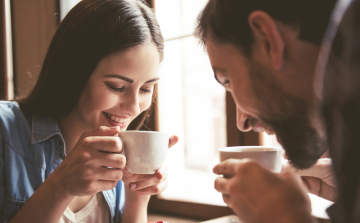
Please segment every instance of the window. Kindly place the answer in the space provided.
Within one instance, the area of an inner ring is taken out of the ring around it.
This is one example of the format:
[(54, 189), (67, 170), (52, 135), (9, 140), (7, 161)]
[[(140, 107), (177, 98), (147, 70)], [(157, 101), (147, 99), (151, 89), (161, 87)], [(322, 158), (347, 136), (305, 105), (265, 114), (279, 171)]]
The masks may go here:
[(238, 145), (258, 145), (261, 141), (262, 145), (279, 146), (275, 137), (262, 134), (260, 139), (258, 133), (240, 133), (236, 127), (235, 107), (230, 95), (226, 93), (224, 88), (215, 81), (207, 54), (198, 43), (197, 39), (192, 35), (196, 25), (196, 18), (207, 2), (207, 0), (155, 0), (156, 13), (165, 41), (165, 57), (160, 70), (158, 111), (159, 117), (159, 130), (178, 135), (180, 139), (179, 143), (168, 152), (168, 166), (170, 173), (168, 187), (159, 197), (164, 199), (207, 204), (221, 206), (225, 206), (220, 193), (215, 190), (213, 185), (216, 175), (212, 173), (213, 166), (219, 162), (219, 155), (217, 150), (222, 147)]
[(208, 57), (196, 39), (192, 34), (195, 28), (196, 17), (207, 1), (203, 0), (156, 0), (156, 13), (165, 41), (165, 58), (161, 65), (160, 73), (158, 110), (159, 116), (159, 130), (178, 135), (180, 139), (179, 143), (168, 151), (169, 186), (160, 196), (167, 199), (220, 205), (224, 205), (221, 196), (213, 187), (213, 183), (216, 176), (212, 172), (212, 168), (219, 160), (217, 149), (227, 146), (226, 131), (226, 106), (225, 101), (226, 93), (224, 88), (215, 81)]
[(60, 0), (60, 19), (62, 20), (71, 8), (75, 6), (80, 0)]

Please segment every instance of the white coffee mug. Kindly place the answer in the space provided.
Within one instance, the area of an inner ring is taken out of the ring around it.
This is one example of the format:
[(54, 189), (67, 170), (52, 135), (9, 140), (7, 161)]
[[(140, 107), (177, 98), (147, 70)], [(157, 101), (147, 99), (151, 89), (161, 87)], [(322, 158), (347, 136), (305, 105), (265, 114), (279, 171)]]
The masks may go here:
[(170, 135), (165, 133), (160, 132), (146, 131), (125, 131), (118, 133), (118, 135), (123, 144), (123, 153), (126, 158), (126, 166), (129, 171), (134, 174), (153, 174), (163, 163), (165, 159), (168, 149)]
[(233, 147), (227, 147), (219, 149), (220, 155), (220, 162), (230, 158), (241, 159), (248, 158), (253, 160), (259, 163), (268, 169), (276, 173), (280, 173), (281, 171), (282, 163), (283, 149), (278, 147), (258, 146), (237, 146)]

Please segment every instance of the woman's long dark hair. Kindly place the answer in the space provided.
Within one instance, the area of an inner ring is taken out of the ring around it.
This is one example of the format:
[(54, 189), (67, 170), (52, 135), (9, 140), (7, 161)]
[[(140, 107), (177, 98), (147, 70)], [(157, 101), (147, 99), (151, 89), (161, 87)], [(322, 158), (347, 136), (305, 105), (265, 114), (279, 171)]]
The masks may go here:
[[(69, 12), (60, 24), (51, 42), (42, 68), (37, 82), (30, 95), (23, 99), (18, 100), (21, 108), (24, 112), (32, 115), (49, 116), (57, 119), (68, 115), (77, 103), (81, 93), (90, 76), (100, 60), (111, 53), (147, 43), (154, 42), (158, 49), (161, 59), (163, 58), (163, 40), (158, 23), (152, 10), (140, 0), (82, 0)], [(140, 127), (148, 116), (151, 109), (148, 109), (136, 119), (137, 125), (128, 126), (129, 128), (136, 129)], [(154, 92), (153, 102), (156, 96)]]

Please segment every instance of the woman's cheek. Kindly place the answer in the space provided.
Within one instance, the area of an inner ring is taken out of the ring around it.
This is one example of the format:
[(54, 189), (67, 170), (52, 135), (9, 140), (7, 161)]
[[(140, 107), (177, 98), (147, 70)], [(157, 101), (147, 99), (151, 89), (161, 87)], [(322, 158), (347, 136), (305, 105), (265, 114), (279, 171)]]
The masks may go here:
[(147, 99), (143, 98), (145, 99), (141, 101), (139, 105), (140, 109), (141, 112), (140, 113), (148, 109), (151, 105), (152, 101), (152, 94), (149, 96), (145, 98)]

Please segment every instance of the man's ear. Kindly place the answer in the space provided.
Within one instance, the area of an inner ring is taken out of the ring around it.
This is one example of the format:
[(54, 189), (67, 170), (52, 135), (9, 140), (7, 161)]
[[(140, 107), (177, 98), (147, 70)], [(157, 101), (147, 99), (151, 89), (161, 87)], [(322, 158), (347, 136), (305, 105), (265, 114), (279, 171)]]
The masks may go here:
[(253, 11), (248, 18), (248, 22), (251, 29), (253, 33), (254, 38), (254, 42), (260, 44), (261, 49), (270, 57), (273, 67), (277, 70), (281, 69), (283, 61), (284, 42), (280, 33), (276, 25), (275, 20), (263, 11)]

